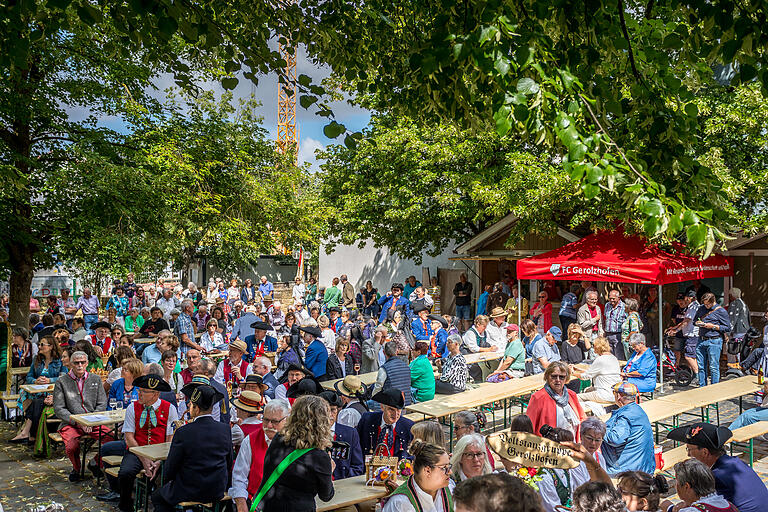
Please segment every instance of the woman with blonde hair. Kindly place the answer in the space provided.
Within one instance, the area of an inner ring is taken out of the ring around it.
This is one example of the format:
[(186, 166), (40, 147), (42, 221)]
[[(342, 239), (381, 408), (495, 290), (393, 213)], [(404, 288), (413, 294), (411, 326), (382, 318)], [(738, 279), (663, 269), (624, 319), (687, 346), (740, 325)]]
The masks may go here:
[(413, 512), (424, 510), (439, 512), (453, 512), (452, 498), (450, 490), (450, 476), (452, 467), (449, 456), (444, 447), (432, 444), (416, 439), (411, 442), (408, 450), (413, 456), (413, 474), (401, 485), (394, 490), (382, 508), (382, 512)]
[(335, 352), (336, 344), (336, 335), (332, 329), (330, 329), (330, 319), (325, 315), (320, 315), (317, 320), (318, 327), (321, 329), (322, 336), (318, 338), (325, 346), (328, 352), (328, 356), (330, 356)]
[(593, 385), (577, 395), (579, 400), (586, 403), (591, 409), (594, 415), (598, 416), (604, 413), (604, 407), (599, 403), (614, 403), (613, 386), (621, 381), (619, 361), (612, 352), (609, 341), (603, 336), (594, 339), (594, 347), (597, 357), (585, 372), (574, 367), (573, 372), (580, 380), (591, 380)]
[(418, 439), (425, 442), (439, 446), (445, 446), (446, 443), (444, 433), (442, 428), (438, 422), (433, 420), (426, 420), (414, 424), (411, 428), (411, 433), (413, 440)]
[[(263, 477), (257, 496), (263, 494), (262, 503), (264, 512), (308, 512), (316, 510), (315, 495), (327, 503), (334, 495), (332, 475), (335, 466), (326, 450), (331, 446), (332, 435), (331, 430), (332, 419), (328, 402), (319, 396), (300, 396), (294, 403), (284, 429), (274, 436), (267, 450), (264, 462)], [(299, 457), (286, 467), (281, 475), (270, 488), (265, 488), (265, 484), (281, 462), (297, 450)]]
[(328, 357), (326, 365), (326, 374), (323, 380), (331, 380), (342, 379), (348, 375), (354, 374), (354, 363), (351, 357), (347, 356), (350, 346), (350, 342), (346, 339), (340, 338), (336, 341), (335, 352)]

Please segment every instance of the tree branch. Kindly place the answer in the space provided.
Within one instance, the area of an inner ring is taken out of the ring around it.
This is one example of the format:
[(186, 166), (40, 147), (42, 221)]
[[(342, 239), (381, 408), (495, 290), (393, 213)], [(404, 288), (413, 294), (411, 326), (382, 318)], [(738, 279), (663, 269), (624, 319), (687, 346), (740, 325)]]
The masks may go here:
[(586, 107), (591, 117), (601, 131), (607, 138), (611, 145), (613, 145), (629, 168), (641, 179), (648, 184), (650, 184), (649, 180), (637, 170), (631, 162), (626, 156), (622, 149), (613, 141), (607, 131), (602, 126), (594, 112), (586, 99), (583, 95), (579, 94), (579, 97)]
[(630, 39), (626, 25), (624, 14), (624, 4), (623, 0), (619, 0), (618, 4), (619, 8), (619, 13), (621, 29), (624, 36), (628, 44), (628, 57), (631, 67), (633, 73), (636, 78), (642, 83), (644, 83), (643, 78), (638, 71), (635, 63), (631, 40)]
[(649, 20), (653, 18), (652, 11), (652, 10), (654, 6), (654, 0), (649, 0), (645, 10), (644, 17)]

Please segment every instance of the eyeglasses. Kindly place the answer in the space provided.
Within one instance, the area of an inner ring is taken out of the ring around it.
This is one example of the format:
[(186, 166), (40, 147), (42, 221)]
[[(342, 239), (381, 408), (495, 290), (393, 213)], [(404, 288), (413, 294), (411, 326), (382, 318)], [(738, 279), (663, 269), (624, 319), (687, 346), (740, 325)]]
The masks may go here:
[(469, 459), (473, 458), (474, 459), (482, 459), (485, 455), (485, 453), (481, 452), (471, 453), (473, 452), (464, 452), (462, 455), (463, 458)]
[(582, 438), (591, 442), (596, 443), (600, 443), (604, 440), (603, 439), (602, 437), (598, 438), (586, 435), (583, 435)]
[(285, 416), (279, 419), (272, 419), (265, 417), (262, 418), (262, 422), (265, 424), (269, 424), (276, 425), (280, 423), (288, 417), (289, 416)]
[(546, 295), (539, 295), (538, 298), (546, 298)]
[(87, 359), (86, 361), (71, 361), (71, 364), (74, 365), (87, 365), (88, 363)]
[(450, 474), (452, 470), (452, 466), (449, 462), (448, 464), (440, 465), (432, 465), (431, 467), (441, 470), (444, 474), (449, 475), (451, 475)]
[(550, 377), (550, 379), (555, 380), (566, 380), (566, 375), (560, 374), (551, 374)]

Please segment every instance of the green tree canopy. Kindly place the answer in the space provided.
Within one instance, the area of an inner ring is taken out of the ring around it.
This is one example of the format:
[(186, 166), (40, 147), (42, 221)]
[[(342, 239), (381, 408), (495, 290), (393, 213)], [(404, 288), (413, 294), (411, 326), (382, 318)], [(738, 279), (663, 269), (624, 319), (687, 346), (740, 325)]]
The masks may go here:
[[(736, 67), (733, 85), (757, 80), (764, 94), (768, 80), (766, 22), (762, 2), (702, 1), (600, 1), (553, 2), (541, 0), (507, 1), (420, 0), (395, 2), (376, 0), (362, 4), (343, 1), (307, 0), (303, 3), (308, 21), (304, 37), (313, 56), (327, 62), (360, 93), (373, 95), (373, 108), (434, 123), (449, 121), (481, 131), (494, 128), (500, 135), (517, 134), (530, 145), (543, 148), (561, 158), (562, 166), (587, 200), (606, 195), (620, 200), (623, 220), (641, 227), (649, 237), (674, 239), (681, 235), (693, 247), (707, 254), (728, 233), (735, 231), (736, 208), (723, 189), (729, 184), (696, 150), (704, 136), (696, 95), (714, 87), (712, 66), (719, 62)], [(314, 27), (332, 24), (339, 28), (335, 35), (318, 34)]]

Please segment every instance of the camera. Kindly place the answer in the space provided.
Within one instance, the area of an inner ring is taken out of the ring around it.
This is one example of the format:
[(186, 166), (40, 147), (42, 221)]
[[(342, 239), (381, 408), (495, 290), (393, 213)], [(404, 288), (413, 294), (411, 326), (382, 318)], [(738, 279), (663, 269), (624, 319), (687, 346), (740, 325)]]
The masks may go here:
[(547, 424), (541, 426), (539, 433), (542, 437), (553, 440), (553, 441), (557, 441), (557, 429)]

